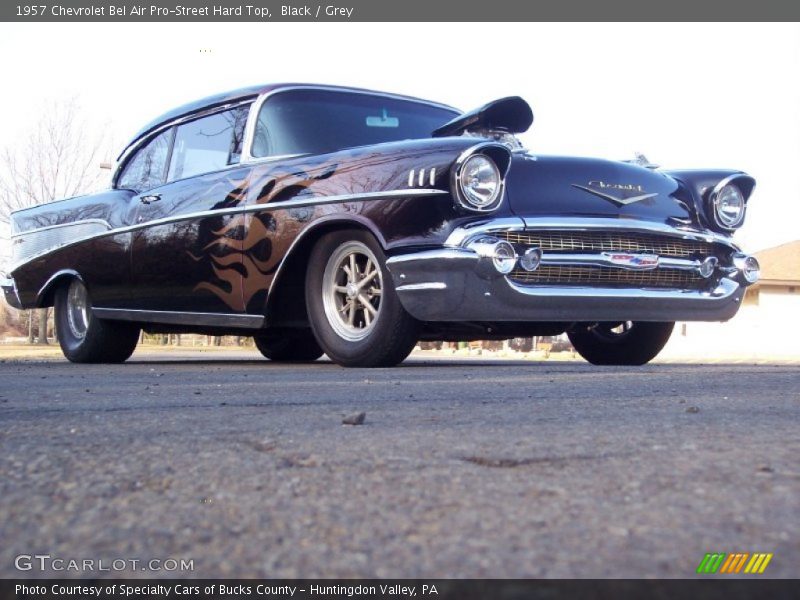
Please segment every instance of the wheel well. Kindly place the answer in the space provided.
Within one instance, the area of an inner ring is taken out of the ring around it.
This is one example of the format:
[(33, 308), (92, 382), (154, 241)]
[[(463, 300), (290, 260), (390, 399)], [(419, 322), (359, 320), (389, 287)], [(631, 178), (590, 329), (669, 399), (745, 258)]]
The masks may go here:
[(305, 281), (308, 263), (313, 247), (323, 236), (335, 231), (352, 230), (360, 230), (375, 236), (381, 244), (383, 241), (366, 225), (352, 221), (337, 221), (319, 225), (304, 235), (298, 240), (285, 259), (271, 286), (265, 309), (268, 326), (308, 327), (308, 317), (305, 299)]
[(49, 278), (47, 282), (42, 287), (37, 297), (36, 308), (52, 307), (55, 303), (55, 295), (59, 287), (64, 284), (75, 278), (81, 279), (80, 275), (76, 272), (71, 270), (66, 270), (58, 272)]

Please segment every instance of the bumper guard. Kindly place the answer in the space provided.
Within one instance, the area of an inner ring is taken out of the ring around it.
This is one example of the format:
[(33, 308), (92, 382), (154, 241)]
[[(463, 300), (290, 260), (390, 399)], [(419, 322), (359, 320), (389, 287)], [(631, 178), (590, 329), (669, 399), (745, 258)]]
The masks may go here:
[(15, 280), (0, 273), (0, 288), (3, 292), (7, 303), (11, 306), (18, 309), (22, 308), (21, 302), (19, 298), (16, 286)]

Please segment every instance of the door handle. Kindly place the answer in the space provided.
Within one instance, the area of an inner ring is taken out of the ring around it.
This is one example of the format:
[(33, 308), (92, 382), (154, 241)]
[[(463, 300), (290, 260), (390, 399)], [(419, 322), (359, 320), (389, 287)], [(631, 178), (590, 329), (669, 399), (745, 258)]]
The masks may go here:
[(153, 194), (151, 195), (145, 195), (140, 197), (140, 200), (143, 204), (148, 205), (154, 202), (161, 201), (161, 194)]

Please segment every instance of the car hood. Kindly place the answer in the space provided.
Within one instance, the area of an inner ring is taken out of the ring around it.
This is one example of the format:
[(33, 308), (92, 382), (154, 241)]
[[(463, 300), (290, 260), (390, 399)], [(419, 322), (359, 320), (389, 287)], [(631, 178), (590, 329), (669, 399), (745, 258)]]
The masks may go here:
[(697, 223), (691, 195), (677, 180), (666, 174), (629, 163), (590, 158), (543, 156), (516, 153), (506, 179), (506, 187), (511, 211), (521, 217), (554, 216), (616, 217), (655, 221), (672, 225)]

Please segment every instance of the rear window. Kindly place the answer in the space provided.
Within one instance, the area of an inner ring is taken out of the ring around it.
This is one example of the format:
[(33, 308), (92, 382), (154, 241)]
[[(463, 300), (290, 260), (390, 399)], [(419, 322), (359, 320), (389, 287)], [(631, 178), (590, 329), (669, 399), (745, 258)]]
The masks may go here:
[(455, 111), (419, 102), (371, 94), (320, 90), (291, 90), (276, 94), (265, 101), (259, 112), (254, 137), (252, 154), (256, 157), (329, 152), (344, 148), (387, 142), (431, 137), (432, 131), (458, 115)]

